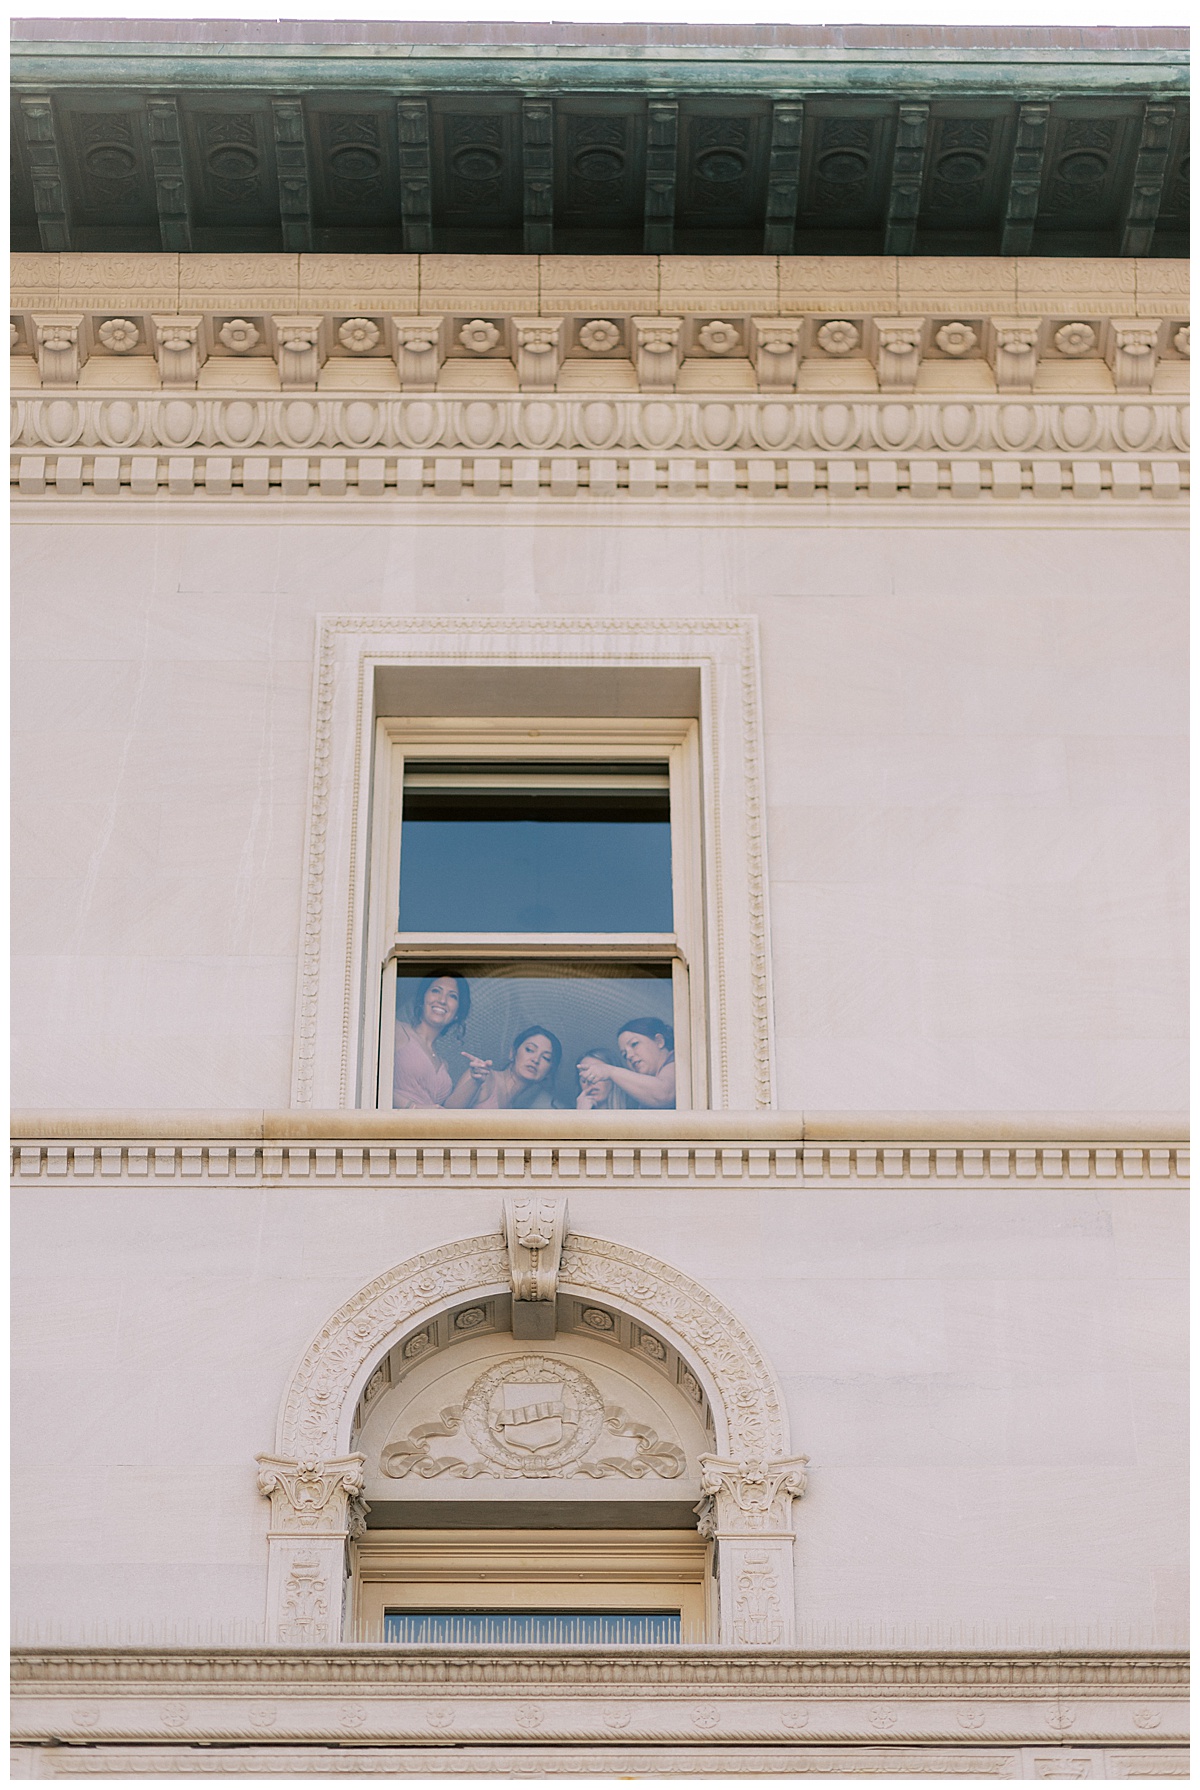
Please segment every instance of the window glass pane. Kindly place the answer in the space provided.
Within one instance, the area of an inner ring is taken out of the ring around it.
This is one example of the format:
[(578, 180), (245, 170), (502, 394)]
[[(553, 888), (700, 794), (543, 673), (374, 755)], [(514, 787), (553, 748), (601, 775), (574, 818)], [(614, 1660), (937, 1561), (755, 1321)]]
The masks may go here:
[(678, 1645), (681, 1639), (681, 1613), (677, 1611), (639, 1612), (588, 1611), (389, 1611), (385, 1612), (384, 1639), (389, 1642), (437, 1645), (456, 1642), (481, 1645), (512, 1644), (588, 1645), (611, 1644)]
[(478, 767), (419, 765), (406, 768), (402, 827), (399, 926), (403, 931), (470, 932), (670, 932), (673, 928), (669, 798), (665, 765), (606, 768), (484, 764)]
[(659, 1110), (676, 1106), (672, 983), (670, 965), (549, 963), (402, 966), (397, 982), (393, 1107), (549, 1108), (591, 1110), (645, 1107)]

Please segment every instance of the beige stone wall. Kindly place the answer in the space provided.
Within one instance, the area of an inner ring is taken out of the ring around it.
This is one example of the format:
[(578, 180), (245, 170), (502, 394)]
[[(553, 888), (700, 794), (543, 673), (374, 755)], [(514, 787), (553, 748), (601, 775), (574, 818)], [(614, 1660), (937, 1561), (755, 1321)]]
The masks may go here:
[(16, 528), (17, 1031), (16, 1101), (28, 1106), (274, 1107), (288, 1103), (318, 615), (757, 617), (760, 639), (777, 1100), (784, 1107), (875, 1109), (1161, 1109), (1182, 1105), (1183, 540), (1168, 506), (915, 509), (761, 506), (733, 515), (711, 504), (486, 509), (438, 501), (364, 508), (314, 495), (303, 508), (91, 505), (59, 514), (31, 500)]
[[(1183, 1190), (1175, 1176), (996, 1183), (851, 1177), (724, 1179), (716, 1187), (694, 1172), (678, 1180), (575, 1179), (567, 1192), (572, 1230), (642, 1251), (703, 1285), (743, 1323), (780, 1381), (790, 1418), (792, 1451), (809, 1456), (808, 1491), (795, 1507), (797, 1634), (801, 1646), (1165, 1646), (1182, 1644)], [(23, 1269), (16, 1300), (16, 1620), (28, 1640), (258, 1640), (264, 1615), (269, 1507), (255, 1487), (254, 1455), (274, 1450), (279, 1401), (306, 1346), (344, 1302), (396, 1262), (497, 1228), (503, 1185), (399, 1169), (384, 1177), (282, 1173), (227, 1186), (124, 1174), (82, 1189), (54, 1176), (20, 1188), (14, 1249)]]

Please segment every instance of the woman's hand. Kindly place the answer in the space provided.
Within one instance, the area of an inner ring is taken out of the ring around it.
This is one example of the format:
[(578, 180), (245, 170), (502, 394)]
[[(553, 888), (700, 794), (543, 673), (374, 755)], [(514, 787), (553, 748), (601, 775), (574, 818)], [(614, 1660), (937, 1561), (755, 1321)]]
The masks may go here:
[(610, 1066), (591, 1056), (581, 1059), (577, 1067), (578, 1071), (581, 1077), (589, 1082), (596, 1083), (602, 1088), (611, 1081)]
[(479, 1083), (483, 1082), (492, 1068), (492, 1060), (482, 1060), (464, 1051), (460, 1053), (467, 1059), (470, 1075)]

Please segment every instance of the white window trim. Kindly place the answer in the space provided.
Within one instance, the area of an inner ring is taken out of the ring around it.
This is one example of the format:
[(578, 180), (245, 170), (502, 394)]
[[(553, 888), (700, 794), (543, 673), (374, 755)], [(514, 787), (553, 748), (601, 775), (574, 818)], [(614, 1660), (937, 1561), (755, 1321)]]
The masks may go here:
[[(694, 721), (523, 717), (406, 720), (384, 716), (377, 722), (371, 894), (367, 921), (367, 964), (384, 967), (365, 988), (363, 1094), (379, 1087), (378, 1107), (388, 1110), (394, 1028), (386, 1022), (394, 1005), (395, 965), (406, 957), (468, 962), (490, 959), (530, 959), (658, 961), (671, 964), (679, 1110), (708, 1107), (708, 1042), (705, 1015), (703, 867), (698, 723)], [(433, 749), (441, 759), (560, 759), (568, 753), (573, 761), (663, 758), (669, 765), (674, 929), (668, 933), (588, 934), (400, 933), (394, 923), (398, 910), (404, 765), (407, 755), (425, 756)], [(391, 1007), (383, 990), (393, 990)]]
[(353, 1638), (382, 1645), (386, 1609), (594, 1609), (679, 1609), (685, 1644), (710, 1641), (715, 1631), (715, 1585), (711, 1565), (712, 1546), (693, 1532), (666, 1530), (472, 1530), (369, 1530), (351, 1546)]
[(373, 1105), (379, 957), (373, 961), (371, 890), (378, 833), (375, 823), (376, 669), (389, 666), (563, 667), (594, 670), (692, 668), (699, 672), (700, 698), (695, 753), (701, 798), (700, 843), (704, 885), (702, 934), (706, 1013), (692, 999), (693, 1036), (702, 1024), (707, 1035), (707, 1105), (721, 1111), (773, 1106), (770, 987), (757, 627), (753, 618), (682, 619), (343, 615), (319, 619), (292, 1090), (292, 1106), (342, 1109)]

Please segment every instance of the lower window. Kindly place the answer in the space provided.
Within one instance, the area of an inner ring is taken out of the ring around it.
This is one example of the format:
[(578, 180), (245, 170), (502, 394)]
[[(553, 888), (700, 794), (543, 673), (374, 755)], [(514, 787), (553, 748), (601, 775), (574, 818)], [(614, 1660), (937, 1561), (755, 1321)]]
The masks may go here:
[(389, 1104), (398, 1109), (429, 1108), (673, 1109), (677, 1103), (674, 975), (670, 963), (530, 961), (397, 965)]

